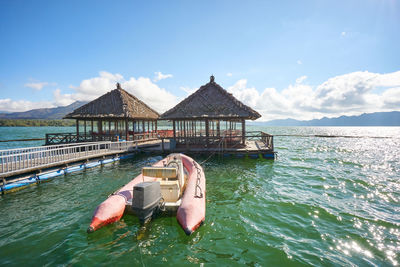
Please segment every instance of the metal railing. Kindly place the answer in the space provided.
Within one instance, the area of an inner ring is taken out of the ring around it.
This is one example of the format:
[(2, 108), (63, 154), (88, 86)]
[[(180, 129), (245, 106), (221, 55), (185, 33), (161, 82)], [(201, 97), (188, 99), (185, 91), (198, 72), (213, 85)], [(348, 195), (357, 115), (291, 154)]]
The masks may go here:
[(87, 143), (64, 145), (59, 145), (36, 147), (24, 148), (5, 150), (0, 150), (0, 177), (8, 176), (23, 171), (35, 170), (38, 169), (56, 165), (60, 165), (68, 162), (77, 161), (99, 156), (116, 153), (122, 153), (134, 150), (137, 145), (137, 141), (122, 141), (118, 142), (105, 142)]

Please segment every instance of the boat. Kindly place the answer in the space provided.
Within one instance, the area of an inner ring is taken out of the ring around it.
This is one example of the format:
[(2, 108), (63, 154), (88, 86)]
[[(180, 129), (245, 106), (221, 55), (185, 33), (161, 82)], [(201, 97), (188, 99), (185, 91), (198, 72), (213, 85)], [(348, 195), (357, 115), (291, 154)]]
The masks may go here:
[(202, 225), (205, 219), (206, 203), (205, 199), (206, 195), (206, 184), (204, 172), (201, 166), (191, 158), (183, 154), (174, 153), (159, 161), (150, 167), (143, 167), (140, 174), (124, 186), (112, 194), (96, 208), (87, 232), (91, 233), (109, 224), (119, 221), (125, 213), (132, 213), (136, 215), (141, 223), (145, 223), (163, 212), (176, 213), (177, 220), (187, 235), (192, 234), (196, 229)]

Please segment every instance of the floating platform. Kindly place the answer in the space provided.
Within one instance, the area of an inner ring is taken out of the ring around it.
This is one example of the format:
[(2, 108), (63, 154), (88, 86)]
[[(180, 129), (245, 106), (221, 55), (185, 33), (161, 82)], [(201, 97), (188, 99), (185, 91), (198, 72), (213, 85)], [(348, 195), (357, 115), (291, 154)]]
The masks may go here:
[(220, 155), (227, 157), (233, 156), (237, 158), (242, 158), (246, 157), (254, 159), (260, 158), (271, 159), (275, 159), (276, 155), (276, 152), (261, 141), (257, 140), (247, 140), (245, 144), (239, 147), (205, 147), (179, 146), (173, 147), (170, 140), (164, 140), (150, 147), (143, 148), (139, 149), (144, 152), (151, 153), (179, 153), (192, 154), (209, 155), (213, 154)]

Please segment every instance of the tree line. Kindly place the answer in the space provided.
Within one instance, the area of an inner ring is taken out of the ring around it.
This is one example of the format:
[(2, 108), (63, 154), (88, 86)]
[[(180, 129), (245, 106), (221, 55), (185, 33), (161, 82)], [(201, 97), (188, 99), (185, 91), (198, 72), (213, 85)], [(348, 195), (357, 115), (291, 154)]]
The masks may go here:
[(30, 127), (51, 126), (56, 126), (60, 127), (67, 126), (75, 126), (75, 121), (73, 120), (53, 120), (33, 119), (0, 119), (0, 127)]

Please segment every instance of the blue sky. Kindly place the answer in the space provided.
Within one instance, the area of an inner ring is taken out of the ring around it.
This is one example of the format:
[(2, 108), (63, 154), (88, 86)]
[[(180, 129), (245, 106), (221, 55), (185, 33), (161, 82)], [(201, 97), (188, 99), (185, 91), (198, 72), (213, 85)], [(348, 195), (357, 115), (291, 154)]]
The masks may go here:
[(35, 1), (1, 0), (0, 5), (0, 111), (21, 111), (32, 108), (65, 105), (77, 100), (91, 100), (114, 88), (115, 81), (119, 81), (127, 89), (161, 112), (170, 108), (195, 89), (208, 82), (210, 74), (214, 74), (217, 82), (245, 103), (259, 110), (265, 120), (288, 117), (305, 119), (357, 114), (364, 112), (398, 110), (400, 105), (400, 2), (396, 0), (325, 1), (125, 1)]

